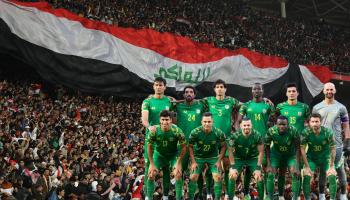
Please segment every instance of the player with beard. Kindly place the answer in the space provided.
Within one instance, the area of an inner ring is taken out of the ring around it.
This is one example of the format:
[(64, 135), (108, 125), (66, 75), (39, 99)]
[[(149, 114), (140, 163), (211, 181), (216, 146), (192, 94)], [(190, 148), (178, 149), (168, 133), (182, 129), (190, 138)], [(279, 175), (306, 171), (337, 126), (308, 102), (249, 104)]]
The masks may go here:
[[(324, 100), (313, 107), (313, 113), (319, 113), (322, 118), (321, 125), (332, 130), (335, 137), (336, 154), (335, 159), (335, 166), (338, 177), (340, 184), (340, 188), (341, 192), (340, 196), (340, 200), (346, 200), (346, 188), (347, 184), (346, 175), (344, 168), (344, 162), (343, 149), (346, 156), (350, 155), (350, 142), (349, 119), (348, 112), (345, 106), (339, 102), (335, 100), (336, 89), (334, 83), (325, 83), (323, 92), (325, 97)], [(319, 198), (321, 200), (325, 200), (325, 191), (326, 177), (320, 174), (319, 181), (319, 189), (320, 193)], [(342, 140), (344, 135), (344, 141)]]
[[(299, 96), (297, 85), (294, 83), (288, 83), (286, 86), (286, 91), (287, 101), (281, 103), (277, 105), (275, 115), (276, 113), (276, 116), (282, 115), (288, 118), (289, 125), (294, 127), (298, 130), (299, 134), (302, 132), (305, 126), (310, 115), (310, 110), (308, 105), (298, 101), (298, 94)], [(284, 194), (285, 179), (285, 175), (287, 168), (280, 168), (279, 170), (278, 183), (279, 199), (282, 200), (285, 198), (280, 194)], [(297, 158), (297, 167), (300, 172), (300, 151), (299, 154)]]
[[(274, 106), (264, 101), (263, 96), (263, 86), (259, 83), (255, 83), (252, 88), (252, 95), (253, 99), (243, 104), (240, 108), (239, 112), (238, 121), (241, 121), (243, 117), (247, 117), (251, 119), (252, 125), (255, 130), (262, 134), (262, 138), (264, 138), (268, 129), (268, 124), (270, 115), (274, 113)], [(244, 190), (247, 194), (249, 191), (251, 172), (246, 169), (244, 179)], [(263, 163), (263, 171), (266, 166), (266, 156), (264, 156)], [(266, 186), (266, 182), (267, 174), (264, 175), (264, 181)], [(265, 194), (260, 194), (263, 195)]]
[[(253, 173), (254, 180), (256, 181), (259, 195), (259, 200), (263, 199), (264, 193), (263, 182), (261, 174), (261, 166), (264, 152), (264, 148), (263, 139), (260, 133), (253, 129), (251, 120), (248, 118), (243, 118), (238, 131), (230, 135), (227, 139), (230, 164), (229, 178), (228, 191), (229, 199), (233, 199), (235, 192), (235, 184), (238, 177), (244, 168), (249, 168)], [(245, 199), (251, 199), (249, 193), (245, 193)]]
[[(174, 108), (177, 114), (176, 121), (177, 126), (183, 131), (187, 142), (189, 141), (189, 137), (192, 130), (200, 126), (203, 113), (206, 111), (205, 103), (204, 105), (201, 101), (195, 99), (196, 91), (194, 87), (190, 86), (186, 86), (183, 91), (184, 101), (176, 104)], [(189, 161), (189, 154), (187, 150), (182, 162), (182, 168), (183, 172), (188, 171)], [(183, 186), (183, 179), (181, 179), (182, 182), (181, 187), (177, 187), (176, 194), (176, 199), (181, 199), (183, 195), (182, 196)], [(199, 197), (203, 196), (201, 192), (203, 187), (203, 178), (199, 176), (199, 192), (200, 190)]]
[[(323, 176), (327, 176), (329, 187), (330, 200), (334, 200), (336, 197), (337, 188), (336, 177), (336, 173), (334, 164), (336, 151), (335, 148), (334, 136), (331, 130), (322, 126), (321, 125), (321, 114), (313, 113), (309, 121), (309, 126), (302, 132), (301, 143), (302, 147), (301, 149), (301, 153), (304, 163), (303, 176), (304, 174), (303, 185), (303, 189), (304, 195), (306, 200), (310, 200), (311, 184), (311, 178), (314, 177), (315, 169), (319, 167), (319, 174)], [(306, 154), (306, 145), (308, 149)]]
[[(186, 151), (186, 142), (185, 137), (181, 129), (172, 123), (172, 113), (167, 110), (163, 110), (160, 114), (160, 125), (156, 125), (154, 130), (150, 131), (148, 139), (148, 153), (150, 165), (149, 168), (147, 187), (148, 188), (147, 195), (148, 199), (153, 199), (153, 195), (155, 187), (154, 181), (156, 177), (160, 170), (162, 170), (163, 174), (162, 184), (163, 188), (163, 200), (168, 200), (168, 196), (170, 185), (170, 170), (174, 167), (173, 175), (175, 176), (177, 191), (181, 184), (180, 180), (182, 176), (182, 159)], [(180, 153), (179, 155), (178, 146), (180, 146)], [(180, 198), (176, 200), (180, 200)]]
[[(300, 143), (300, 137), (298, 132), (295, 127), (288, 125), (288, 119), (284, 116), (278, 116), (276, 125), (268, 129), (265, 138), (265, 146), (266, 154), (267, 166), (266, 170), (268, 175), (266, 189), (267, 187), (268, 196), (270, 200), (273, 200), (275, 176), (279, 168), (287, 168), (288, 166), (289, 171), (292, 176), (292, 184), (293, 200), (298, 199), (299, 194), (300, 182), (299, 176), (300, 174), (298, 169), (296, 169), (296, 158), (299, 151)], [(283, 193), (278, 195), (283, 196)]]
[[(148, 178), (147, 174), (148, 174), (149, 163), (148, 158), (148, 148), (147, 150), (148, 143), (148, 139), (147, 141), (149, 131), (155, 131), (155, 125), (158, 125), (160, 123), (159, 119), (159, 115), (162, 110), (170, 110), (172, 107), (172, 102), (171, 104), (172, 99), (164, 94), (166, 87), (166, 80), (158, 76), (153, 83), (154, 94), (145, 99), (142, 104), (141, 113), (141, 118), (143, 126), (146, 128), (145, 137), (146, 138), (144, 146), (145, 171), (144, 183), (147, 183)], [(144, 184), (144, 191), (147, 195), (147, 184)], [(148, 200), (147, 196), (145, 200)]]

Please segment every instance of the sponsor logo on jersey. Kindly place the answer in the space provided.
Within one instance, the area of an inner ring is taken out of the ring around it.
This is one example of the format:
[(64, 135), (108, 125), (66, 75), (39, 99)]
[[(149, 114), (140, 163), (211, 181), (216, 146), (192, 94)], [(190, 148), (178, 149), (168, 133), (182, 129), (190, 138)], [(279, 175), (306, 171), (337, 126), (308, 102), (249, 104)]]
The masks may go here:
[(215, 105), (212, 105), (211, 108), (215, 108)]
[(153, 105), (151, 108), (151, 110), (155, 110), (156, 109)]
[(286, 115), (288, 115), (288, 112), (286, 111), (283, 113)]
[(200, 141), (197, 143), (202, 144), (203, 144), (203, 141)]
[(247, 111), (250, 112), (252, 111), (252, 108), (248, 108)]
[(200, 109), (196, 109), (196, 113), (199, 114), (200, 114), (201, 110), (200, 112)]
[(169, 106), (166, 106), (165, 109), (168, 110), (169, 110)]
[(298, 116), (302, 116), (302, 112), (298, 112)]
[(229, 109), (229, 105), (225, 105), (225, 109)]
[(266, 111), (268, 110), (264, 109), (261, 111), (265, 114), (268, 112)]

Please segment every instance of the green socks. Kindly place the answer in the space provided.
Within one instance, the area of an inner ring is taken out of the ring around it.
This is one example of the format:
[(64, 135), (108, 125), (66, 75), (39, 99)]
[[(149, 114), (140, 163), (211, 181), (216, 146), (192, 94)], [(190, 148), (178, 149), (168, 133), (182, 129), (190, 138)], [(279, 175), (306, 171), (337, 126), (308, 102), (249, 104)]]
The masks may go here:
[(214, 182), (214, 186), (215, 200), (220, 200), (221, 198), (222, 186), (222, 182), (220, 181), (216, 182)]
[(293, 200), (297, 200), (300, 193), (300, 179), (297, 175), (296, 177), (293, 173), (292, 178), (292, 186)]
[(147, 180), (147, 189), (148, 189), (146, 194), (149, 200), (152, 199), (153, 199), (153, 195), (155, 187), (155, 182), (152, 180)]
[(194, 181), (190, 180), (188, 186), (188, 188), (189, 200), (193, 200), (194, 198), (197, 187), (197, 181)]
[(336, 197), (337, 189), (336, 176), (334, 175), (330, 175), (329, 177), (328, 175), (329, 191), (330, 195), (330, 199), (335, 199)]
[(235, 194), (235, 185), (236, 181), (232, 179), (230, 179), (228, 183), (228, 188), (227, 190), (229, 197), (230, 200), (233, 199), (233, 198)]
[(183, 195), (183, 178), (179, 179), (181, 180), (176, 180), (175, 184), (176, 200), (181, 200)]
[(310, 200), (310, 196), (311, 188), (310, 183), (311, 185), (311, 177), (309, 176), (304, 176), (303, 185), (303, 190), (305, 198), (305, 200)]

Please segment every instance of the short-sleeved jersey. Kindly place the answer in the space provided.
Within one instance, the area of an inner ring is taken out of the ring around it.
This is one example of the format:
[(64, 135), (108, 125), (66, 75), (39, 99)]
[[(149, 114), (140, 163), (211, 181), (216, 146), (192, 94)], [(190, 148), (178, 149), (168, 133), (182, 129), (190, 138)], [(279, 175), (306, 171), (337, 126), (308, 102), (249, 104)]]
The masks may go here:
[(214, 126), (222, 130), (226, 136), (230, 135), (231, 133), (231, 129), (232, 125), (231, 120), (232, 122), (232, 113), (235, 108), (238, 112), (239, 105), (239, 101), (236, 99), (232, 97), (227, 96), (222, 100), (217, 100), (215, 96), (211, 97), (207, 97), (202, 100), (207, 104), (208, 110), (212, 113), (214, 122)]
[(287, 131), (283, 134), (280, 134), (280, 133), (277, 126), (272, 126), (274, 127), (269, 128), (265, 137), (264, 141), (266, 145), (270, 145), (272, 141), (273, 145), (271, 149), (271, 154), (280, 155), (285, 155), (287, 156), (291, 155), (296, 154), (296, 145), (300, 144), (300, 135), (296, 128), (292, 126), (289, 126)]
[(326, 161), (330, 156), (330, 147), (336, 146), (335, 145), (334, 140), (334, 136), (331, 130), (322, 126), (319, 134), (318, 135), (314, 134), (313, 130), (309, 127), (305, 128), (301, 135), (301, 145), (305, 147), (306, 145), (308, 146), (307, 155), (308, 159), (316, 160), (318, 161), (322, 160)]
[(176, 156), (178, 152), (178, 145), (184, 144), (186, 143), (184, 134), (180, 128), (173, 124), (170, 129), (169, 131), (165, 132), (162, 131), (160, 125), (156, 125), (156, 132), (150, 132), (148, 138), (149, 144), (150, 144), (154, 145), (155, 149), (155, 153), (156, 152), (163, 156)]
[(258, 147), (259, 145), (263, 144), (263, 139), (260, 133), (253, 129), (252, 129), (251, 133), (247, 136), (243, 133), (241, 129), (234, 133), (234, 134), (230, 135), (227, 141), (229, 147), (232, 147), (234, 156), (235, 159), (246, 160), (252, 159), (253, 158), (257, 158), (259, 154)]
[(290, 105), (287, 101), (277, 105), (276, 109), (276, 113), (277, 113), (284, 116), (288, 118), (289, 124), (290, 125), (295, 127), (300, 132), (304, 129), (304, 125), (305, 121), (310, 115), (310, 110), (308, 105), (300, 102), (296, 102), (298, 103), (294, 105)]
[(250, 100), (241, 106), (239, 111), (240, 115), (245, 116), (250, 118), (252, 122), (253, 128), (263, 135), (262, 136), (264, 137), (268, 129), (268, 121), (269, 117), (274, 111), (274, 107), (270, 105), (263, 101), (261, 102), (256, 102), (252, 100)]
[(215, 158), (219, 156), (222, 143), (225, 143), (225, 136), (223, 132), (219, 129), (215, 127), (213, 127), (211, 132), (209, 133), (205, 133), (204, 130), (203, 126), (200, 126), (196, 128), (191, 132), (189, 140), (189, 144), (193, 146), (194, 156), (196, 158)]
[(170, 110), (172, 109), (172, 105), (171, 100), (168, 96), (164, 96), (161, 98), (156, 98), (152, 95), (151, 95), (143, 101), (142, 106), (142, 111), (146, 111), (145, 110), (149, 112), (149, 118), (148, 116), (149, 124), (152, 125), (158, 125), (160, 122), (160, 112), (164, 110)]
[(201, 124), (202, 115), (206, 110), (205, 104), (199, 101), (195, 100), (191, 105), (189, 105), (184, 102), (179, 103), (175, 105), (174, 109), (176, 110), (177, 114), (177, 126), (181, 128), (183, 131), (185, 135), (187, 141), (192, 130), (200, 126)]
[(348, 112), (345, 106), (337, 101), (336, 101), (332, 104), (328, 105), (323, 101), (313, 107), (313, 113), (317, 113), (321, 115), (322, 116), (322, 120), (321, 122), (324, 127), (331, 129), (334, 134), (336, 146), (337, 148), (341, 148), (343, 147), (342, 136), (342, 118), (343, 120), (347, 120), (349, 119), (348, 114)]

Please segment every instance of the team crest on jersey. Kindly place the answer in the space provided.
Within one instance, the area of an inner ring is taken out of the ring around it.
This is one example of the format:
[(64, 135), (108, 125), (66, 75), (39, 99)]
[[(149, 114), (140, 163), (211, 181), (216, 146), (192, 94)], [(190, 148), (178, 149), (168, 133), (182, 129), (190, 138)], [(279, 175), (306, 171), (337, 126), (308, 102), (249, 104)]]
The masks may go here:
[(266, 111), (268, 110), (264, 109), (261, 111), (265, 114), (268, 112)]
[(229, 105), (225, 105), (225, 109), (229, 109)]
[(151, 108), (151, 110), (155, 110), (156, 109), (153, 105)]
[(203, 141), (200, 141), (197, 143), (202, 144), (203, 144)]
[(211, 108), (215, 108), (215, 105), (212, 105)]
[(302, 116), (302, 112), (298, 112), (298, 116)]
[(171, 141), (174, 141), (174, 138), (172, 137), (170, 137), (169, 140), (169, 141), (173, 142)]
[(250, 108), (249, 107), (247, 111), (250, 112), (253, 110)]
[(196, 109), (196, 113), (199, 114), (200, 114), (201, 110), (200, 112), (200, 109)]
[(212, 144), (216, 144), (216, 141), (212, 141)]
[(286, 111), (283, 113), (286, 115), (288, 115), (288, 112)]
[(168, 110), (169, 110), (169, 106), (166, 106), (165, 109)]
[(234, 142), (233, 140), (229, 140), (229, 145), (232, 146), (233, 146)]

